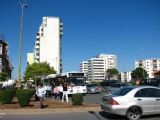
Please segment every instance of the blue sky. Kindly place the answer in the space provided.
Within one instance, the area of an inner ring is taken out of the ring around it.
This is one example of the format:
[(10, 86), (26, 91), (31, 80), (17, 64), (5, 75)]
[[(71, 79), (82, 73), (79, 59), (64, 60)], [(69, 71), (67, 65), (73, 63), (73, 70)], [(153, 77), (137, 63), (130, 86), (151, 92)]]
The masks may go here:
[[(29, 8), (24, 9), (23, 39), (22, 58), (22, 65), (21, 70), (23, 75), (26, 66), (26, 62), (27, 52), (32, 52), (36, 34), (42, 21), (42, 16), (57, 16), (61, 18), (64, 24), (64, 34), (62, 39), (63, 59), (63, 65), (64, 71), (73, 71), (79, 70), (79, 66), (80, 62), (101, 53), (112, 54), (117, 55), (118, 61), (118, 71), (126, 71), (134, 69), (134, 64), (135, 60), (139, 59), (152, 58), (160, 58), (160, 0), (29, 0), (27, 1)], [(0, 33), (4, 34), (5, 38), (9, 45), (9, 55), (12, 61), (14, 68), (13, 74), (13, 78), (17, 78), (19, 39), (20, 22), (21, 8), (17, 1), (18, 0), (0, 0)]]

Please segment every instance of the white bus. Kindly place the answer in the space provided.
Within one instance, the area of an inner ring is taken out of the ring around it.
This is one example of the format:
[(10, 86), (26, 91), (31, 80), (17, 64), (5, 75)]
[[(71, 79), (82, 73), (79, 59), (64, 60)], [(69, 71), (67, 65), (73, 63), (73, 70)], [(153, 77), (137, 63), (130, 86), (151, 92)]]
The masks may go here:
[(55, 85), (63, 84), (64, 80), (66, 80), (69, 85), (68, 90), (68, 94), (70, 95), (78, 93), (86, 94), (87, 90), (86, 85), (86, 77), (85, 77), (83, 72), (65, 72), (65, 73), (49, 75), (48, 78), (52, 81), (54, 81)]
[(58, 73), (57, 78), (61, 79), (60, 78), (63, 80), (61, 81), (66, 80), (69, 85), (68, 90), (68, 94), (74, 94), (79, 93), (86, 94), (87, 90), (86, 85), (86, 77), (85, 77), (83, 72), (67, 72), (63, 73), (59, 74)]

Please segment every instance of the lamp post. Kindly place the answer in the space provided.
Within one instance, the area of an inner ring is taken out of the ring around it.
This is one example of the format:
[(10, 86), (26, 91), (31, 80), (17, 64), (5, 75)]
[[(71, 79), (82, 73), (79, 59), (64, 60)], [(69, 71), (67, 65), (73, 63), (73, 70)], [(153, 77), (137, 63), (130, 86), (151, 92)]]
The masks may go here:
[(18, 0), (19, 3), (21, 7), (22, 11), (21, 12), (20, 25), (20, 34), (19, 38), (20, 36), (19, 45), (19, 49), (18, 62), (18, 90), (20, 88), (21, 84), (21, 61), (22, 47), (22, 36), (23, 22), (23, 9), (26, 7), (28, 7), (27, 3), (26, 5), (26, 0), (22, 2), (23, 1)]

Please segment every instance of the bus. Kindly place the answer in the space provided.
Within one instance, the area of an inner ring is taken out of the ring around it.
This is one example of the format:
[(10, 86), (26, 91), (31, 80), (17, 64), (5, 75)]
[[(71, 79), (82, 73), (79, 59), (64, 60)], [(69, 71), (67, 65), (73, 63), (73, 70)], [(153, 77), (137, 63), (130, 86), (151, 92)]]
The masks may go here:
[(78, 93), (86, 94), (87, 90), (86, 85), (86, 77), (85, 77), (83, 72), (64, 72), (66, 73), (61, 73), (56, 75), (54, 78), (54, 82), (56, 86), (60, 84), (64, 84), (63, 83), (65, 79), (69, 85), (68, 90), (68, 94), (70, 95)]

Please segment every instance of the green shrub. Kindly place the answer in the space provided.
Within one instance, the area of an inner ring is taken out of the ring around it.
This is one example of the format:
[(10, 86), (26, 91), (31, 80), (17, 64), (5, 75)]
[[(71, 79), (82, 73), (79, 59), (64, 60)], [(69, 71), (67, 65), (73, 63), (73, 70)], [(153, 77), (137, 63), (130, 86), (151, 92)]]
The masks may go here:
[(31, 89), (19, 89), (21, 90), (17, 90), (16, 95), (18, 100), (21, 107), (25, 107), (29, 104), (31, 97), (35, 94), (35, 90)]
[(82, 105), (83, 101), (83, 94), (79, 93), (75, 94), (73, 94), (72, 97), (72, 104), (75, 105)]
[(16, 90), (7, 89), (5, 90), (0, 90), (0, 102), (3, 104), (7, 104), (11, 103), (16, 92)]

